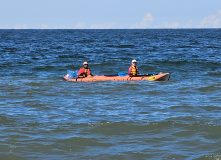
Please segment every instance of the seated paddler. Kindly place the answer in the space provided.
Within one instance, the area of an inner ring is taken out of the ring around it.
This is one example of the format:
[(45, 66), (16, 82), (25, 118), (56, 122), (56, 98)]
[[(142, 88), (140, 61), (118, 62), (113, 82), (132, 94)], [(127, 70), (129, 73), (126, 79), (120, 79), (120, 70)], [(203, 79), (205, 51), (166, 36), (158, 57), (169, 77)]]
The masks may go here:
[(83, 68), (80, 68), (79, 73), (78, 71), (78, 76), (79, 78), (83, 78), (87, 77), (92, 76), (91, 72), (88, 66), (88, 63), (86, 62), (83, 63)]
[(137, 65), (137, 61), (134, 59), (133, 61), (132, 59), (132, 64), (129, 69), (129, 74), (128, 72), (129, 76), (137, 76), (139, 74), (138, 69), (139, 68), (135, 65)]

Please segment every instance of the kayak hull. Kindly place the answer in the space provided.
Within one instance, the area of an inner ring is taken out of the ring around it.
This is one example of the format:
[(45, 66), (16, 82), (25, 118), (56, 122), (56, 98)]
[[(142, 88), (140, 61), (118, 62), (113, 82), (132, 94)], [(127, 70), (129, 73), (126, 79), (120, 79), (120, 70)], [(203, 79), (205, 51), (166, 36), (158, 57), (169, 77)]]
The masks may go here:
[(83, 81), (87, 82), (98, 81), (168, 81), (170, 77), (170, 74), (168, 73), (160, 73), (160, 74), (148, 76), (147, 74), (147, 76), (143, 75), (145, 76), (130, 77), (129, 75), (123, 76), (97, 76), (97, 75), (89, 77), (81, 78), (76, 78), (78, 79), (73, 78), (69, 78), (69, 76), (67, 75), (63, 76), (64, 80), (69, 81)]

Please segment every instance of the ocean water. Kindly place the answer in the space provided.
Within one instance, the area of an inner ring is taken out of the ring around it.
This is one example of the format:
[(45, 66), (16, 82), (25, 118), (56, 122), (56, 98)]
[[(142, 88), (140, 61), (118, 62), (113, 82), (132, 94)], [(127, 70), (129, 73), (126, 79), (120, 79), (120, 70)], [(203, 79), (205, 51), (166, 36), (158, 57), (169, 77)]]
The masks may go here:
[[(221, 160), (221, 29), (167, 29), (163, 30), (157, 29), (155, 30), (0, 30), (0, 159), (16, 160), (21, 159), (62, 159), (66, 160), (75, 159), (148, 159), (174, 159)], [(167, 72), (171, 73), (170, 81), (162, 82), (136, 81), (113, 82), (109, 81), (103, 82), (68, 82), (61, 79), (67, 70), (78, 70), (86, 60), (94, 75), (116, 74), (120, 72), (127, 72), (133, 58), (137, 60), (140, 73), (150, 73)]]

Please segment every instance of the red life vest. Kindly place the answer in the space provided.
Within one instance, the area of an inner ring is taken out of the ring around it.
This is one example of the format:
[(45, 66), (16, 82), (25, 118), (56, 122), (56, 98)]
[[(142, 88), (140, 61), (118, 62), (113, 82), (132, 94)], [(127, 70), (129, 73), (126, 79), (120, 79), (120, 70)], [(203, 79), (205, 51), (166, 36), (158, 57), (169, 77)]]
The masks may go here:
[(85, 73), (86, 73), (87, 76), (92, 74), (91, 73), (91, 72), (89, 68), (88, 69), (82, 68), (81, 68), (79, 72), (80, 75), (78, 76), (80, 76)]

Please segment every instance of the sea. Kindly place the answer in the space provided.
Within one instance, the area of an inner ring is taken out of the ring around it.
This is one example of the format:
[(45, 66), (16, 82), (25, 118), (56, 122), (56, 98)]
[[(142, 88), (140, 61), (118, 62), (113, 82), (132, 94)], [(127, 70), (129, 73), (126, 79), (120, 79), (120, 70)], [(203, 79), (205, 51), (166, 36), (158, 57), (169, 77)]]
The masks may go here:
[[(192, 160), (221, 160), (221, 29), (145, 29), (77, 30), (12, 30), (0, 30), (0, 160), (82, 160), (86, 159), (107, 160)], [(74, 82), (65, 81), (63, 77), (68, 70), (76, 71), (81, 68), (84, 61), (88, 62), (93, 75), (107, 75), (122, 72), (127, 73), (132, 59), (136, 59), (140, 74), (156, 74), (160, 72), (169, 72), (171, 76), (169, 81), (132, 81)]]

